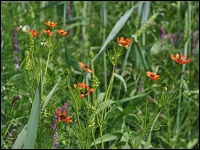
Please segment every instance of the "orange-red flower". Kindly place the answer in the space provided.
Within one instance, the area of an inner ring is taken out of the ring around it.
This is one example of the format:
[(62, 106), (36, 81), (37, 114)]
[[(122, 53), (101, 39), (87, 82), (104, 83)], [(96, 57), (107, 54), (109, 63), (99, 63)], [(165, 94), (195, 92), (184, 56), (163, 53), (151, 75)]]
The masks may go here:
[(90, 89), (85, 92), (84, 92), (80, 94), (80, 98), (82, 98), (89, 95), (90, 92), (94, 92), (94, 90), (95, 89), (91, 88)]
[[(91, 87), (88, 91), (87, 89), (89, 88), (88, 85), (80, 82), (79, 81), (78, 85), (80, 91), (81, 91), (80, 98), (84, 98), (84, 97), (89, 95), (90, 92), (94, 92), (94, 89), (92, 88)], [(74, 84), (74, 88), (78, 87), (77, 86), (76, 84)]]
[(126, 38), (126, 39), (125, 41), (123, 37), (120, 38), (117, 38), (118, 44), (120, 46), (124, 46), (127, 50), (128, 48), (128, 47), (130, 44), (130, 38)]
[(89, 67), (84, 64), (85, 63), (80, 62), (79, 61), (79, 66), (84, 70), (90, 73), (92, 73), (92, 71), (88, 68)]
[(56, 112), (56, 114), (58, 118), (58, 122), (64, 121), (65, 122), (71, 122), (73, 121), (69, 119), (73, 117), (71, 116), (66, 117), (66, 110), (63, 111), (63, 114), (61, 114), (61, 110), (59, 109), (57, 109)]
[(185, 56), (183, 53), (181, 57), (180, 56), (177, 52), (176, 57), (172, 56), (174, 55), (170, 53), (170, 56), (173, 61), (180, 64), (185, 64), (189, 62), (190, 62), (190, 58), (189, 58), (186, 60), (184, 60)]
[(54, 33), (49, 30), (46, 30), (42, 29), (43, 33), (44, 33), (50, 36), (56, 36), (53, 34)]
[(54, 28), (57, 24), (58, 23), (47, 21), (49, 22), (45, 22), (46, 25), (52, 28)]
[[(86, 90), (88, 87), (89, 86), (83, 83), (79, 82), (78, 84), (79, 88), (81, 89), (85, 88)], [(75, 84), (74, 83), (74, 88), (76, 88), (78, 86)]]
[(153, 80), (159, 80), (159, 78), (160, 80), (159, 75), (157, 75), (157, 74), (153, 72), (147, 71), (146, 74), (146, 76)]
[(58, 33), (63, 36), (67, 35), (67, 32), (63, 31), (65, 30), (60, 29), (59, 28)]
[(36, 30), (29, 30), (30, 33), (32, 33), (32, 37), (35, 38), (37, 35), (38, 34)]

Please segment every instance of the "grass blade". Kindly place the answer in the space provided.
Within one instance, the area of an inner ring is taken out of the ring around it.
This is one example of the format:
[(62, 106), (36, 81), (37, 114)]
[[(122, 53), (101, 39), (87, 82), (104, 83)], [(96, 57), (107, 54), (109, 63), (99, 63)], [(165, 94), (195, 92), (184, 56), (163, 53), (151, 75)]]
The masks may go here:
[(23, 145), (26, 138), (27, 131), (26, 127), (27, 129), (27, 123), (22, 130), (20, 134), (18, 134), (18, 136), (14, 143), (12, 147), (12, 149), (18, 149), (22, 148), (22, 144)]
[(127, 86), (125, 81), (123, 77), (122, 76), (115, 73), (114, 72), (114, 76), (120, 79), (122, 82), (124, 86), (125, 92), (127, 91)]
[(41, 78), (40, 76), (40, 81), (36, 92), (32, 107), (31, 112), (28, 123), (26, 139), (25, 138), (24, 148), (27, 149), (31, 149), (29, 148), (33, 149), (34, 147), (35, 141), (36, 141), (38, 125), (39, 123), (40, 110), (41, 96), (41, 91), (42, 85), (41, 87), (42, 83)]
[(48, 103), (50, 99), (55, 91), (61, 78), (59, 78), (56, 84), (51, 91), (47, 96), (45, 99), (44, 106), (43, 104), (44, 108)]
[(162, 108), (154, 120), (152, 124), (151, 128), (149, 132), (149, 135), (147, 139), (146, 148), (149, 149), (150, 148), (151, 138), (151, 133), (154, 125), (157, 119), (160, 114), (160, 113), (162, 110)]
[(93, 59), (93, 61), (102, 53), (107, 45), (115, 36), (121, 29), (124, 25), (132, 13), (134, 9), (143, 3), (145, 2), (143, 1), (141, 2), (140, 2), (136, 5), (134, 6), (125, 13), (117, 22), (108, 36), (105, 42), (101, 48), (99, 52)]
[[(103, 140), (103, 142), (109, 142), (107, 141), (117, 140), (121, 139), (121, 138), (123, 134), (120, 132), (114, 132), (116, 133), (112, 133), (106, 134), (102, 136)], [(97, 144), (101, 143), (102, 142), (100, 137), (96, 139), (95, 142)], [(91, 145), (92, 147), (94, 145), (94, 141)]]

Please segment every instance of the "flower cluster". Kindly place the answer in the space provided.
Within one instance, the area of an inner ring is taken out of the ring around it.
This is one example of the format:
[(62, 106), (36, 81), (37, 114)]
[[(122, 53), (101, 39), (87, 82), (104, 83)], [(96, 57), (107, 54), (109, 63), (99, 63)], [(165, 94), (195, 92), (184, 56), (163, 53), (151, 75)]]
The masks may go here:
[(126, 38), (126, 39), (125, 41), (123, 37), (119, 38), (117, 38), (118, 44), (120, 46), (122, 46), (126, 48), (127, 50), (130, 44), (130, 38)]
[[(88, 85), (80, 82), (79, 81), (78, 86), (79, 90), (81, 91), (80, 98), (84, 98), (84, 97), (89, 95), (90, 92), (94, 92), (94, 89), (93, 88), (89, 88)], [(77, 86), (78, 85), (74, 84), (74, 88), (77, 88)]]
[[(49, 22), (45, 22), (46, 25), (52, 29), (55, 27), (56, 27), (57, 23), (48, 21)], [(51, 37), (51, 36), (55, 36), (55, 34), (53, 34), (53, 32), (49, 30), (42, 29), (43, 33)], [(61, 29), (60, 29), (57, 31), (59, 35), (63, 36), (67, 35), (67, 32)]]
[(13, 33), (13, 40), (14, 54), (14, 67), (15, 71), (19, 69), (19, 65), (18, 58), (16, 55), (18, 54), (19, 50), (18, 51), (17, 37), (17, 27), (15, 27)]
[(52, 119), (52, 129), (56, 131), (55, 132), (53, 139), (54, 142), (53, 143), (52, 149), (54, 149), (58, 146), (58, 142), (56, 141), (58, 136), (58, 130), (57, 132), (56, 122), (60, 123), (61, 121), (68, 122), (72, 122), (71, 118), (73, 117), (71, 116), (66, 117), (66, 109), (69, 105), (69, 103), (64, 103), (64, 104), (63, 106), (58, 108), (54, 113)]

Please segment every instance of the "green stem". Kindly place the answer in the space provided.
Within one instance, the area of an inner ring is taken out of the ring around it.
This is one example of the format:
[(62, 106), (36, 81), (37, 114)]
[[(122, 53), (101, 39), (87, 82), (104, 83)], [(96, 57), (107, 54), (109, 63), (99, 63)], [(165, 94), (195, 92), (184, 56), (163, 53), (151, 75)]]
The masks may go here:
[(75, 102), (75, 106), (77, 118), (78, 120), (79, 132), (81, 139), (81, 143), (83, 139), (82, 133), (80, 121), (78, 110), (78, 105), (77, 100), (74, 95), (69, 84), (68, 79), (68, 75), (66, 78), (67, 85), (72, 96)]
[(85, 71), (83, 70), (77, 81), (77, 85), (79, 82), (81, 77)]
[[(95, 78), (94, 65), (92, 59), (90, 59), (90, 63), (92, 71), (93, 71), (92, 76), (93, 82), (93, 85), (96, 85), (96, 83), (94, 83), (95, 82)], [(96, 100), (96, 91), (94, 91), (93, 94), (93, 104), (96, 108), (97, 103)], [(95, 88), (97, 87), (92, 87)]]
[(97, 150), (97, 146), (95, 141), (94, 130), (92, 128), (92, 135), (95, 147)]
[(97, 122), (99, 127), (100, 133), (101, 143), (102, 145), (102, 149), (104, 149), (104, 144), (102, 134), (102, 125), (100, 124), (98, 116), (97, 117)]
[[(49, 62), (51, 51), (49, 51), (46, 65), (45, 72), (43, 78), (44, 82), (42, 82), (42, 92), (41, 93), (43, 93), (43, 88), (45, 81), (47, 70), (47, 69)], [(42, 95), (43, 94), (41, 94), (41, 95)]]
[[(182, 88), (182, 82), (180, 84), (179, 97), (180, 95), (178, 102), (177, 114), (176, 123), (176, 127), (174, 135), (175, 133), (175, 141), (173, 147), (177, 147), (176, 146), (177, 139), (180, 133), (180, 112), (181, 102)], [(187, 53), (188, 40), (185, 44), (184, 51), (185, 56)], [(185, 65), (182, 65), (182, 72), (186, 71), (185, 70)], [(181, 81), (184, 81), (183, 80), (183, 74), (181, 77)]]
[(145, 111), (145, 115), (144, 128), (146, 131), (147, 127), (146, 129), (147, 125), (146, 127), (147, 123), (148, 109), (148, 98), (149, 94), (147, 94), (146, 99)]
[(114, 74), (115, 66), (117, 65), (113, 65), (113, 68), (111, 77), (108, 89), (107, 90), (104, 100), (105, 101), (110, 98), (110, 96), (112, 89), (114, 78)]

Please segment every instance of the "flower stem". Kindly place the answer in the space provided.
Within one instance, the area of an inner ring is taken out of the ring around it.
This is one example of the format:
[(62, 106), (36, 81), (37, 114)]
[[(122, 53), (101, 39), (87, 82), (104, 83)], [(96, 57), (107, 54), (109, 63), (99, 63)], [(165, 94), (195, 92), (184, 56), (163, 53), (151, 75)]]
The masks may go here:
[(104, 101), (105, 101), (110, 98), (110, 96), (112, 89), (114, 78), (114, 74), (115, 66), (117, 65), (113, 65), (113, 68), (111, 77), (109, 85), (105, 96)]
[(66, 78), (67, 85), (72, 96), (75, 102), (75, 106), (78, 123), (78, 126), (81, 139), (81, 141), (83, 141), (83, 137), (81, 127), (79, 115), (78, 110), (78, 105), (77, 100), (74, 95), (69, 84), (68, 79), (68, 75)]

